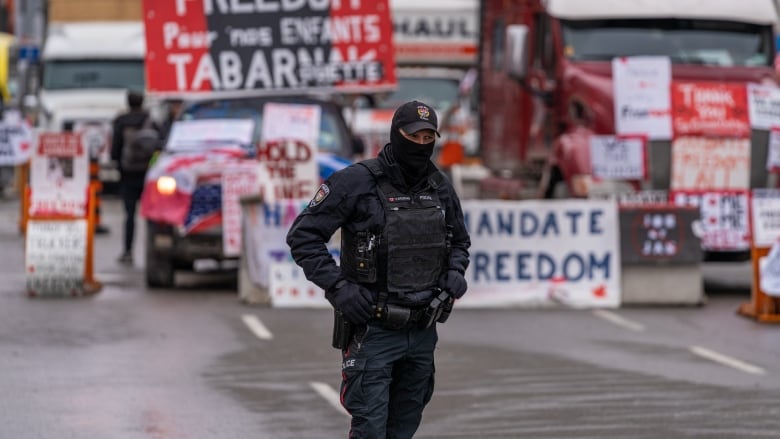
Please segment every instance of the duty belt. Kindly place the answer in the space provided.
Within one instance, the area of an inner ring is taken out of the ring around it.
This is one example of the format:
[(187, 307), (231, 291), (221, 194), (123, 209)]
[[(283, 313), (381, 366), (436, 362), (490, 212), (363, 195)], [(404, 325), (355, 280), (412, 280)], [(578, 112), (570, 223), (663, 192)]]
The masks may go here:
[(436, 322), (444, 323), (447, 319), (451, 311), (454, 300), (449, 294), (437, 287), (432, 290), (432, 299), (417, 306), (408, 306), (387, 303), (388, 294), (384, 292), (379, 293), (374, 317), (387, 329), (397, 330), (417, 327), (426, 328), (431, 326)]

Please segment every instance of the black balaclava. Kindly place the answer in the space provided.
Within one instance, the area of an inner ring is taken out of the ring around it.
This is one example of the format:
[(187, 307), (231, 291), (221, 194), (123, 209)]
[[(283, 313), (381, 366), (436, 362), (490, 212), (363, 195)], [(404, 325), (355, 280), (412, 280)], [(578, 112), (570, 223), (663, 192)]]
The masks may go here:
[(412, 186), (427, 175), (428, 165), (433, 153), (435, 141), (427, 144), (419, 144), (406, 138), (399, 130), (403, 129), (408, 134), (412, 134), (423, 129), (431, 129), (438, 136), (436, 114), (430, 107), (420, 101), (410, 101), (398, 108), (394, 115), (391, 127), (390, 138), (392, 156), (398, 164), (408, 185)]

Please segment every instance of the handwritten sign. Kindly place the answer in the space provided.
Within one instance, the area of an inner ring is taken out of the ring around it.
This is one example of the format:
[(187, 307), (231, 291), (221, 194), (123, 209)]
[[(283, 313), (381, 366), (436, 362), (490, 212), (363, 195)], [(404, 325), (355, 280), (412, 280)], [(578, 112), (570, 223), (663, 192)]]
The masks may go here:
[(87, 242), (87, 223), (85, 219), (53, 221), (31, 220), (27, 223), (26, 233), (25, 261), (26, 273), (26, 286), (28, 294), (38, 296), (75, 296), (84, 294), (85, 265)]
[(260, 190), (260, 173), (263, 168), (256, 162), (232, 165), (224, 170), (221, 177), (222, 203), (223, 251), (225, 256), (240, 256), (242, 243), (241, 232), (241, 210), (240, 197), (258, 194)]
[(317, 148), (320, 129), (321, 107), (313, 105), (268, 103), (264, 105), (263, 114), (262, 139), (258, 148), (257, 158), (264, 164), (273, 187), (273, 193), (265, 191), (263, 195), (267, 199), (294, 199), (310, 197), (320, 185), (319, 170), (317, 163)]
[(674, 140), (672, 144), (672, 173), (671, 186), (672, 190), (681, 189), (711, 190), (724, 189), (745, 189), (749, 188), (750, 160), (750, 140), (738, 138), (694, 137), (682, 137)]
[(643, 136), (615, 136), (593, 135), (590, 140), (591, 162), (593, 177), (605, 179), (628, 180), (642, 180), (647, 176), (646, 154), (646, 142)]
[(735, 137), (749, 137), (751, 128), (749, 121), (749, 114), (746, 88), (743, 84), (696, 82), (672, 82), (672, 117), (674, 136), (695, 135), (715, 135)]
[(758, 129), (768, 130), (773, 127), (780, 125), (780, 88), (773, 86), (768, 86), (751, 83), (747, 85), (749, 109), (751, 126)]
[(43, 132), (38, 135), (37, 145), (32, 156), (30, 174), (31, 196), (30, 214), (34, 216), (53, 215), (66, 215), (81, 217), (86, 215), (87, 195), (87, 190), (89, 182), (89, 157), (79, 135), (73, 133)]
[(749, 207), (748, 200), (750, 194), (746, 191), (673, 191), (670, 196), (674, 204), (681, 206), (691, 206), (700, 208), (700, 219), (696, 228), (701, 239), (703, 250), (724, 251), (736, 251), (747, 250), (750, 245)]
[(617, 307), (620, 302), (620, 256), (617, 206), (614, 201), (584, 200), (510, 201), (488, 200), (463, 200), (464, 214), (472, 243), (469, 267), (466, 274), (470, 290), (458, 303), (463, 306), (492, 306), (500, 304), (533, 305), (550, 305), (561, 304), (574, 307)]
[(613, 59), (612, 63), (613, 83), (615, 99), (615, 117), (616, 133), (621, 134), (637, 134), (644, 135), (653, 140), (665, 140), (670, 139), (672, 135), (670, 86), (671, 80), (671, 60), (667, 57), (626, 57)]

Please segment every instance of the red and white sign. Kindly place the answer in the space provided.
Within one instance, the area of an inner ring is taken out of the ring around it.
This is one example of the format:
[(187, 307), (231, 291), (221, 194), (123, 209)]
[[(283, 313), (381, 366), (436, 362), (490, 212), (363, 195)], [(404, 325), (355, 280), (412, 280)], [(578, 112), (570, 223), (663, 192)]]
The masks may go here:
[(31, 160), (30, 178), (31, 194), (31, 202), (28, 213), (33, 216), (61, 215), (79, 217), (86, 217), (87, 198), (87, 191), (89, 183), (89, 158), (86, 150), (83, 146), (79, 135), (73, 133), (57, 132), (40, 132), (37, 137), (37, 142)]
[(641, 136), (603, 136), (593, 135), (590, 141), (592, 175), (597, 178), (623, 180), (641, 180), (646, 178), (647, 174), (646, 145), (646, 138)]
[(266, 103), (263, 110), (262, 138), (258, 147), (257, 159), (264, 164), (271, 184), (263, 191), (264, 199), (269, 200), (288, 198), (309, 198), (320, 185), (319, 171), (316, 159), (321, 115), (321, 108), (313, 105)]
[(672, 173), (671, 186), (673, 190), (681, 189), (688, 190), (745, 189), (749, 189), (750, 161), (750, 140), (741, 138), (695, 137), (682, 137), (674, 140), (672, 144)]
[(751, 131), (746, 88), (743, 84), (709, 83), (704, 82), (672, 82), (672, 115), (673, 129), (675, 137), (687, 135), (712, 135), (734, 137), (748, 137)]
[(147, 52), (145, 60), (147, 88), (151, 93), (180, 95), (206, 93), (227, 96), (242, 96), (253, 91), (260, 93), (301, 93), (305, 91), (374, 91), (394, 88), (396, 84), (392, 28), (387, 0), (363, 1), (288, 1), (281, 2), (249, 1), (170, 1), (143, 0)]
[(750, 246), (749, 205), (749, 191), (673, 191), (670, 195), (671, 200), (675, 205), (700, 207), (701, 219), (694, 231), (700, 235), (703, 250), (722, 251), (736, 251), (747, 250)]

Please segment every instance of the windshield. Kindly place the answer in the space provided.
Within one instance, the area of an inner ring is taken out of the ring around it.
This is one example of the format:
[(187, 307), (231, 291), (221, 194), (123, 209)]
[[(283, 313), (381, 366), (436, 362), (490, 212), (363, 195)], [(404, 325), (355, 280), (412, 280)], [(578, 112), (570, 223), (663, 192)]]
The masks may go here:
[(391, 109), (395, 109), (406, 102), (414, 100), (418, 100), (423, 102), (440, 111), (445, 111), (457, 102), (459, 94), (459, 81), (454, 78), (422, 78), (424, 77), (406, 78), (398, 78), (398, 85), (396, 90), (378, 103), (379, 108)]
[(43, 88), (50, 90), (57, 90), (87, 88), (115, 88), (141, 90), (145, 90), (144, 69), (143, 60), (64, 60), (60, 61), (46, 61), (43, 71)]
[[(196, 105), (185, 112), (182, 119), (187, 120), (212, 119), (217, 118), (227, 119), (240, 118), (248, 118), (254, 120), (254, 130), (253, 143), (258, 141), (261, 137), (262, 117), (262, 104), (258, 103), (258, 108), (215, 104)], [(319, 151), (342, 155), (346, 145), (351, 144), (346, 137), (346, 133), (341, 129), (337, 116), (322, 107), (318, 145)]]
[(610, 60), (615, 57), (646, 55), (670, 57), (673, 63), (725, 66), (771, 66), (773, 62), (771, 27), (752, 24), (706, 20), (664, 19), (652, 20), (635, 19), (631, 20), (607, 20), (563, 21), (564, 52), (569, 59), (582, 61), (597, 60)]
[(203, 151), (215, 147), (239, 146), (247, 150), (251, 149), (253, 144), (252, 139), (254, 131), (254, 121), (250, 119), (237, 119), (209, 119), (177, 121), (173, 123), (165, 148), (169, 152)]

